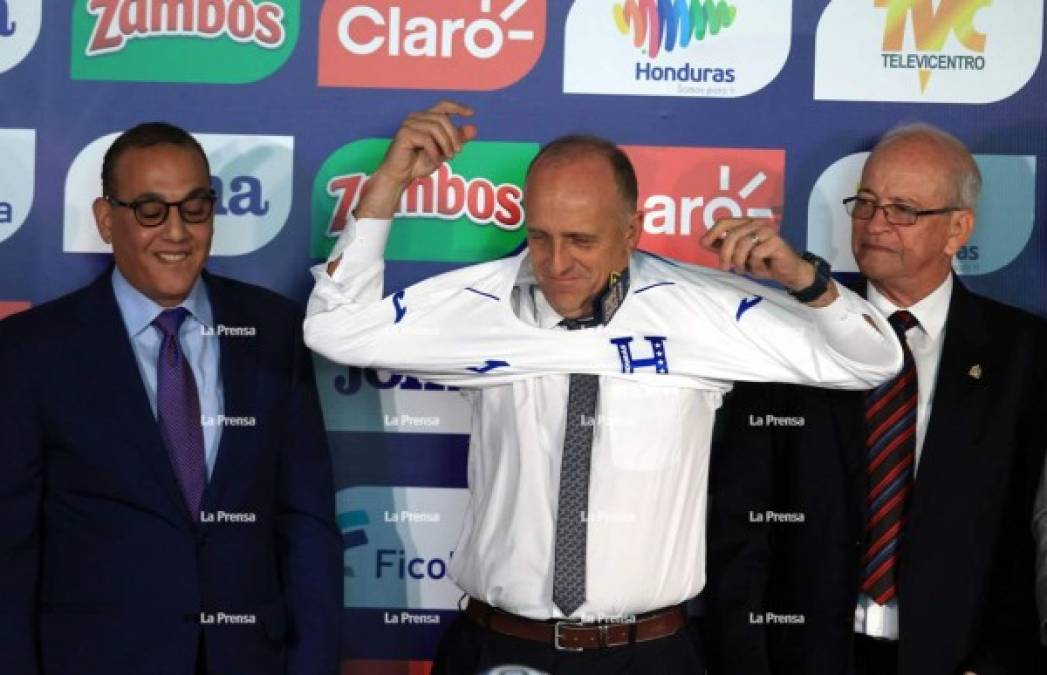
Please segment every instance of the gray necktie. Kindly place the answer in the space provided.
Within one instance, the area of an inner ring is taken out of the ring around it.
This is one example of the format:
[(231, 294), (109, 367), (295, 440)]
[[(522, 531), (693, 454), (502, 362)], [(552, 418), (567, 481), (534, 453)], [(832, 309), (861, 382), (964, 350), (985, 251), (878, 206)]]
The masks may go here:
[[(553, 600), (565, 617), (571, 616), (585, 601), (587, 516), (591, 454), (598, 392), (598, 376), (589, 374), (571, 374), (565, 428), (565, 435), (560, 476), (554, 559)], [(561, 324), (572, 330), (585, 327), (581, 322), (565, 319)]]

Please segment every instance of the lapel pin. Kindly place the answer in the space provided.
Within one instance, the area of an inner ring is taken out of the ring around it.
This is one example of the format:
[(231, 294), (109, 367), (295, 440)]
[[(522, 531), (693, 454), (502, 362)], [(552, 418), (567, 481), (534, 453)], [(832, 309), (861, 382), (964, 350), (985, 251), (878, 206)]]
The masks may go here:
[(982, 376), (982, 368), (980, 364), (975, 364), (970, 367), (968, 374), (971, 378), (976, 380), (980, 380)]

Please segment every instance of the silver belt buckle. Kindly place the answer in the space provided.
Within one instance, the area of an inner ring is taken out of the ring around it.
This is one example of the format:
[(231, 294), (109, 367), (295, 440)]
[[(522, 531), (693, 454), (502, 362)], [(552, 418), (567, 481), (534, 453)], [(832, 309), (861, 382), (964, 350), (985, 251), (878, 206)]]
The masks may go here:
[(582, 647), (571, 647), (561, 644), (561, 627), (566, 626), (570, 627), (575, 626), (580, 626), (580, 621), (560, 620), (554, 623), (554, 648), (559, 651), (576, 652), (584, 651)]

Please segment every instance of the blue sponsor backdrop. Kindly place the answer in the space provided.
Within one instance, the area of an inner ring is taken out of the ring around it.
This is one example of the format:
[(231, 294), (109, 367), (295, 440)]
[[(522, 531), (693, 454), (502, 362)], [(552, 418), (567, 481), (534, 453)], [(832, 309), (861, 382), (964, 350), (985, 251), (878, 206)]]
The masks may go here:
[[(264, 135), (294, 137), (293, 197), (287, 222), (272, 240), (252, 254), (211, 259), (210, 270), (265, 286), (304, 302), (310, 288), (310, 197), (316, 172), (332, 152), (354, 139), (390, 136), (406, 113), (427, 106), (440, 97), (452, 97), (474, 106), (481, 139), (540, 143), (569, 131), (588, 130), (629, 145), (779, 148), (786, 150), (784, 234), (799, 247), (805, 246), (809, 197), (816, 180), (828, 166), (845, 155), (866, 150), (878, 135), (898, 122), (924, 120), (951, 130), (979, 154), (1035, 156), (1034, 204), (1015, 204), (1016, 211), (1034, 209), (1034, 227), (1023, 252), (1000, 270), (964, 279), (975, 291), (1047, 315), (1045, 199), (1047, 178), (1047, 79), (1041, 62), (1026, 85), (1008, 98), (987, 104), (841, 102), (814, 100), (815, 32), (826, 2), (793, 3), (791, 47), (783, 69), (767, 86), (739, 99), (563, 94), (564, 27), (571, 2), (547, 2), (544, 50), (534, 68), (515, 84), (498, 91), (440, 91), (317, 87), (318, 37), (322, 1), (302, 1), (297, 43), (286, 64), (264, 79), (248, 84), (171, 84), (150, 82), (72, 80), (69, 74), (73, 39), (71, 1), (0, 0), (0, 59), (24, 24), (16, 18), (31, 5), (43, 7), (39, 38), (23, 60), (0, 74), (0, 129), (35, 129), (35, 172), (31, 208), (22, 227), (0, 242), (0, 301), (42, 303), (88, 283), (110, 263), (107, 255), (63, 252), (63, 224), (67, 172), (79, 152), (93, 140), (145, 120), (166, 119), (197, 133)], [(359, 486), (464, 487), (467, 441), (462, 434), (331, 432), (338, 490)], [(388, 624), (382, 610), (346, 609), (345, 659), (428, 660), (451, 611), (421, 606), (414, 609), (440, 616), (440, 624)], [(368, 528), (379, 528), (384, 507), (373, 504), (342, 513), (347, 547), (366, 546)], [(443, 263), (393, 263), (388, 272), (389, 291), (450, 267)], [(10, 185), (0, 185), (0, 233), (3, 222)], [(335, 382), (319, 382), (322, 391), (335, 389)], [(276, 187), (261, 184), (264, 199)], [(17, 161), (0, 153), (0, 165)], [(377, 8), (396, 3), (375, 1)]]

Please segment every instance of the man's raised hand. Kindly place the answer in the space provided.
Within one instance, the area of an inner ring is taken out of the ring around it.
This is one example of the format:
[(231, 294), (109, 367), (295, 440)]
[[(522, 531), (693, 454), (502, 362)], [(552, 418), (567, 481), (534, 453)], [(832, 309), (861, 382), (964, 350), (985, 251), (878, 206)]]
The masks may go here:
[(424, 111), (410, 113), (395, 135), (382, 162), (366, 184), (359, 204), (355, 212), (356, 217), (392, 218), (404, 189), (412, 180), (429, 175), (443, 162), (452, 158), (478, 134), (473, 124), (454, 125), (452, 116), (470, 117), (474, 113), (470, 107), (451, 101), (444, 100)]

